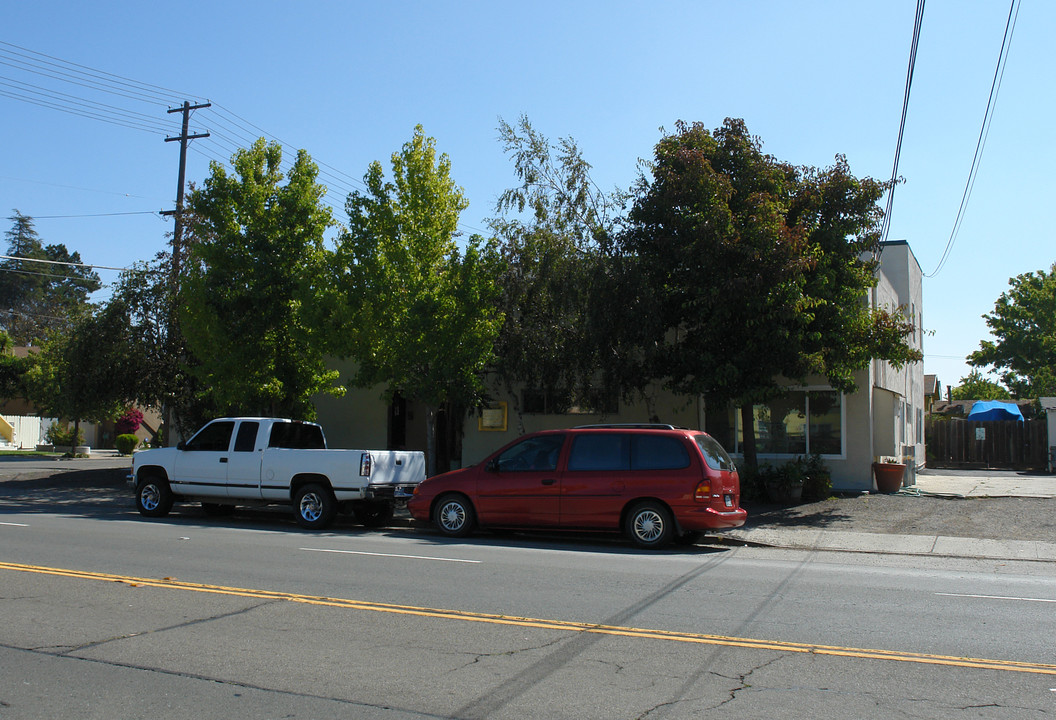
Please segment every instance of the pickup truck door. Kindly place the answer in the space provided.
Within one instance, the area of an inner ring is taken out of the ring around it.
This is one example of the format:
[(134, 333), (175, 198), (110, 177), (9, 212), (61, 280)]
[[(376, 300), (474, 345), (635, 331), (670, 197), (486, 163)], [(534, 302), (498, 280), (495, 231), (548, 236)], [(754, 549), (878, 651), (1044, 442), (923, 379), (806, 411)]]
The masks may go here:
[(261, 497), (260, 485), (263, 453), (266, 442), (265, 433), (260, 432), (260, 421), (239, 421), (232, 451), (228, 454), (227, 471), (227, 495), (232, 498), (257, 499)]
[(174, 470), (174, 477), (169, 480), (175, 493), (210, 497), (223, 498), (227, 496), (227, 481), (229, 452), (235, 423), (231, 421), (214, 421), (205, 426), (180, 448), (176, 455)]

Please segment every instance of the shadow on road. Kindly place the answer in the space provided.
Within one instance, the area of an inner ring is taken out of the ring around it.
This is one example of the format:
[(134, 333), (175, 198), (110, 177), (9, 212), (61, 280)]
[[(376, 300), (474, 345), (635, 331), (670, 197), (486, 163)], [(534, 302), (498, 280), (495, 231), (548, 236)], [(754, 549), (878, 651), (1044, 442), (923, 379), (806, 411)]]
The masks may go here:
[[(473, 544), (534, 549), (577, 550), (598, 553), (652, 553), (656, 551), (637, 550), (617, 533), (480, 531), (466, 540), (452, 539), (442, 535), (430, 526), (411, 519), (405, 509), (398, 511), (389, 528), (369, 529), (355, 522), (351, 515), (339, 515), (332, 526), (323, 532), (307, 531), (297, 525), (289, 508), (282, 506), (239, 506), (235, 515), (224, 517), (208, 516), (198, 503), (176, 503), (171, 514), (165, 518), (151, 519), (141, 517), (135, 507), (132, 491), (126, 483), (127, 468), (102, 468), (61, 471), (25, 477), (11, 477), (0, 479), (0, 517), (7, 515), (42, 513), (103, 520), (137, 520), (147, 523), (193, 526), (202, 525), (268, 531), (297, 532), (313, 536), (340, 535), (376, 535), (398, 537), (414, 537), (419, 541), (437, 545)], [(715, 546), (675, 546), (664, 552), (703, 555), (729, 551)]]

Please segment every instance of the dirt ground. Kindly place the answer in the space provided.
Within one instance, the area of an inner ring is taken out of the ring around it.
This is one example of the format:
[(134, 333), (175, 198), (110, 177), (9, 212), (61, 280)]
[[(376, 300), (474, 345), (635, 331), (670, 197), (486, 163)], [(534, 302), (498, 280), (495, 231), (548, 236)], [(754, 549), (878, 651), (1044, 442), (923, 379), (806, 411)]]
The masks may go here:
[(869, 494), (854, 496), (834, 497), (824, 501), (795, 506), (785, 507), (763, 504), (744, 504), (749, 514), (745, 527), (820, 527), (858, 532), (931, 535), (1009, 540), (1056, 541), (1056, 499), (1042, 498), (975, 498), (961, 499), (925, 496)]

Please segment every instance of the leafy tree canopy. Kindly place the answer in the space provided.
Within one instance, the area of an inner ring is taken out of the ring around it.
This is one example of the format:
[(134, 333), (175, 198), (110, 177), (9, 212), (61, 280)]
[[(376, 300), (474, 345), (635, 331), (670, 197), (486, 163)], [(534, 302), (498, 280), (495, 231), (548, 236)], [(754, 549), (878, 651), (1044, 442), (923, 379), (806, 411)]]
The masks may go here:
[(499, 239), (504, 263), (500, 278), (504, 322), (496, 343), (497, 367), (508, 386), (520, 381), (570, 405), (591, 406), (604, 385), (615, 390), (621, 389), (621, 334), (611, 332), (625, 303), (617, 302), (615, 275), (618, 260), (612, 253), (612, 239), (625, 195), (618, 190), (606, 195), (590, 178), (590, 168), (573, 139), (564, 137), (555, 145), (533, 128), (527, 117), (522, 116), (516, 127), (500, 120), (499, 132), (506, 152), (513, 160), (519, 185), (503, 192), (496, 205), (498, 216), (489, 222)]
[(372, 162), (363, 180), (367, 191), (351, 193), (347, 199), (348, 228), (340, 237), (334, 263), (335, 283), (341, 299), (338, 326), (344, 338), (343, 352), (358, 361), (357, 386), (384, 385), (389, 393), (428, 405), (429, 463), (435, 458), (435, 409), (445, 404), (464, 407), (476, 401), (483, 392), (482, 374), (492, 359), (493, 345), (502, 317), (497, 302), (498, 257), (493, 245), (474, 235), (462, 252), (456, 242), (459, 215), (469, 204), (450, 176), (451, 162), (445, 154), (436, 155), (435, 140), (426, 136), (419, 124), (409, 142), (391, 156), (392, 178), (386, 181), (381, 163)]
[[(879, 200), (886, 185), (872, 180), (854, 178), (842, 156), (832, 168), (798, 168), (766, 154), (741, 120), (729, 119), (712, 133), (699, 124), (681, 124), (657, 144), (649, 178), (641, 176), (626, 231), (622, 237), (624, 251), (639, 267), (643, 293), (652, 288), (656, 302), (646, 306), (638, 326), (652, 330), (652, 342), (643, 342), (649, 375), (666, 379), (673, 390), (741, 404), (745, 426), (751, 426), (751, 404), (785, 393), (787, 383), (815, 374), (825, 376), (835, 389), (854, 391), (853, 373), (876, 357), (899, 365), (922, 358), (905, 340), (913, 327), (898, 313), (870, 308), (861, 300), (875, 283), (875, 260), (863, 259), (878, 251)], [(751, 432), (744, 439), (749, 468), (755, 465)]]
[(332, 223), (330, 212), (320, 204), (326, 189), (316, 182), (317, 168), (303, 149), (285, 176), (281, 171), (282, 147), (259, 140), (250, 148), (237, 151), (232, 160), (235, 175), (228, 175), (221, 163), (211, 163), (211, 176), (189, 195), (190, 245), (179, 302), (181, 329), (194, 361), (185, 365), (221, 412), (247, 412), (310, 419), (316, 414), (310, 397), (321, 392), (342, 393), (336, 372), (328, 370), (324, 361), (325, 335), (308, 317), (322, 292), (325, 261), (324, 232)]
[(1056, 263), (1047, 272), (1039, 271), (1019, 275), (1009, 280), (1010, 289), (999, 297), (992, 312), (983, 316), (994, 339), (981, 341), (979, 349), (968, 356), (968, 362), (975, 367), (993, 367), (1014, 397), (1027, 399), (1056, 395)]
[(999, 384), (984, 377), (979, 370), (974, 369), (967, 376), (960, 379), (960, 384), (951, 390), (951, 399), (956, 400), (1004, 400), (1011, 399), (1009, 392)]
[(7, 258), (0, 260), (0, 328), (7, 332), (16, 345), (38, 344), (55, 328), (68, 328), (79, 310), (86, 304), (90, 295), (101, 287), (99, 276), (91, 268), (83, 267), (79, 253), (69, 251), (64, 244), (44, 245), (35, 229), (32, 218), (14, 210), (14, 215), (8, 218), (14, 224), (5, 234), (8, 243)]

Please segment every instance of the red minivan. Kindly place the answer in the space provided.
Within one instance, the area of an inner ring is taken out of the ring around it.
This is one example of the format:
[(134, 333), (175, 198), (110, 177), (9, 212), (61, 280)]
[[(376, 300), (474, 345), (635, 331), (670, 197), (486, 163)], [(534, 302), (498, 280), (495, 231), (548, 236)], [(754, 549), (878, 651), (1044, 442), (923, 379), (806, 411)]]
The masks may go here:
[(417, 486), (407, 508), (416, 520), (433, 522), (444, 535), (463, 538), (477, 527), (609, 531), (621, 531), (640, 548), (660, 548), (675, 540), (691, 542), (704, 530), (738, 527), (745, 523), (746, 513), (740, 506), (739, 478), (733, 461), (717, 441), (703, 432), (658, 425), (594, 425), (561, 430), (543, 431), (523, 436), (492, 454), (480, 464), (429, 478)]

